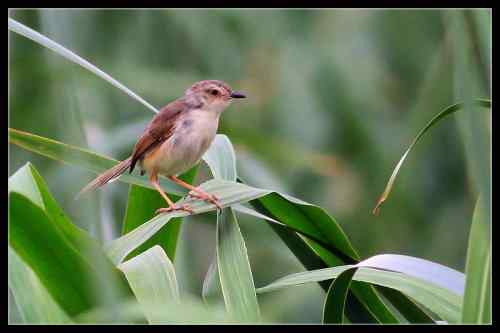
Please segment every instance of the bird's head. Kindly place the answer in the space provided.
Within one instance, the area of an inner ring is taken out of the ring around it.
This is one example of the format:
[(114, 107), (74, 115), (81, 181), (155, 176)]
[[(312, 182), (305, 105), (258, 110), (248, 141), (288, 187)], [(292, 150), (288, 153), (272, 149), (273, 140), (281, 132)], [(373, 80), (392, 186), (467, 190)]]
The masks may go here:
[(185, 95), (195, 97), (200, 100), (202, 104), (202, 108), (206, 108), (215, 111), (219, 113), (229, 106), (234, 98), (243, 98), (247, 97), (243, 93), (232, 90), (228, 84), (222, 81), (216, 80), (205, 80), (194, 83), (190, 88), (186, 90)]

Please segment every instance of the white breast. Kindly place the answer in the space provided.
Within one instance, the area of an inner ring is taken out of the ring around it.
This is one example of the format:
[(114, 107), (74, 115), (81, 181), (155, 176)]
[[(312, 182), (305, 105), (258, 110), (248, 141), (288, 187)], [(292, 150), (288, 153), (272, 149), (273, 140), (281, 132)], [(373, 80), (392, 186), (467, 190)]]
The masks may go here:
[(215, 137), (218, 126), (219, 114), (217, 113), (204, 110), (192, 110), (181, 117), (171, 137), (161, 147), (163, 157), (159, 162), (158, 171), (165, 176), (176, 175), (186, 171), (198, 162), (209, 147)]

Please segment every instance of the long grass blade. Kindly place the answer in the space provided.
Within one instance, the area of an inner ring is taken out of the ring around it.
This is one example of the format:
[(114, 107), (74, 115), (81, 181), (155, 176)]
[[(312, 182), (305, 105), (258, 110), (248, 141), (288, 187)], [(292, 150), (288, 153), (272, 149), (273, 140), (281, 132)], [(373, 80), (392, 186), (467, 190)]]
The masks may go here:
[(409, 296), (438, 315), (443, 319), (451, 323), (455, 323), (459, 322), (462, 302), (462, 297), (454, 293), (450, 290), (417, 278), (398, 272), (377, 269), (357, 264), (359, 265), (348, 265), (318, 270), (292, 274), (279, 279), (272, 283), (264, 287), (257, 289), (257, 293), (263, 293), (280, 289), (288, 286), (292, 286), (306, 283), (322, 281), (336, 278), (348, 269), (358, 268), (352, 280), (367, 282), (397, 290)]
[[(410, 152), (425, 133), (434, 125), (446, 116), (452, 114), (457, 111), (464, 107), (464, 103), (457, 103), (447, 107), (431, 119), (428, 123), (417, 135), (413, 140), (397, 164), (392, 173), (383, 192), (379, 198), (375, 207), (372, 212), (374, 215), (378, 215), (381, 205), (385, 202), (389, 195), (391, 191), (398, 173), (406, 158)], [(491, 109), (491, 101), (486, 99), (477, 99), (474, 101), (474, 105), (483, 108)]]
[(481, 203), (481, 198), (477, 201), (473, 216), (469, 239), (466, 266), (466, 280), (463, 309), (462, 312), (462, 322), (467, 323), (483, 324), (491, 322), (491, 245), (491, 239), (489, 229), (490, 225), (485, 219)]
[(109, 75), (78, 55), (52, 40), (36, 31), (9, 17), (8, 22), (8, 28), (12, 31), (32, 40), (41, 45), (53, 51), (58, 54), (90, 71), (108, 82), (145, 106), (153, 112), (158, 113), (158, 110), (124, 85)]

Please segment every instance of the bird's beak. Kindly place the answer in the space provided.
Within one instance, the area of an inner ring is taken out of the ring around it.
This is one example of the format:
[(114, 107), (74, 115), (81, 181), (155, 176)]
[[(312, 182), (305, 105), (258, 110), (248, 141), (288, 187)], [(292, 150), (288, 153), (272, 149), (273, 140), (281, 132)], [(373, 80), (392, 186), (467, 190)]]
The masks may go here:
[(246, 95), (242, 93), (237, 91), (233, 91), (230, 96), (233, 98), (246, 98)]

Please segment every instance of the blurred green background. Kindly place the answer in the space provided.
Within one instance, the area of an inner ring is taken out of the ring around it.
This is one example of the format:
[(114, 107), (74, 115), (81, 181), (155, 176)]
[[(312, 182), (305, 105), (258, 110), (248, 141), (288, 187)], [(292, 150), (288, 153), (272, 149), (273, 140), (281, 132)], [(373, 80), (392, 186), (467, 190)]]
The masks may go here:
[[(491, 13), (487, 10), (462, 11), (400, 10), (11, 10), (9, 16), (57, 41), (105, 71), (158, 108), (178, 97), (196, 80), (221, 79), (248, 95), (248, 99), (234, 103), (222, 116), (219, 131), (229, 136), (235, 146), (240, 176), (251, 185), (279, 190), (323, 207), (340, 223), (362, 258), (382, 253), (397, 253), (420, 257), (464, 271), (468, 234), (475, 197), (467, 169), (466, 156), (456, 114), (430, 131), (409, 157), (400, 174), (392, 194), (376, 218), (371, 211), (393, 168), (411, 140), (435, 113), (455, 102), (453, 86), (453, 53), (448, 15), (463, 15), (475, 47), (475, 97), (489, 97), (491, 62)], [(84, 147), (117, 159), (125, 159), (153, 113), (102, 79), (24, 37), (10, 33), (9, 73), (10, 127)], [(28, 161), (32, 161), (45, 179), (56, 198), (77, 224), (104, 242), (118, 237), (124, 217), (128, 185), (115, 182), (90, 197), (75, 202), (72, 197), (94, 176), (88, 172), (27, 152), (10, 145), (9, 176)], [(214, 252), (215, 240), (215, 218), (211, 214), (189, 218), (185, 221), (175, 263), (182, 292), (200, 295), (204, 276)], [(305, 269), (265, 223), (241, 216), (241, 226), (248, 250), (255, 283), (259, 287), (281, 276)], [(306, 285), (260, 296), (259, 300), (264, 318), (276, 322), (320, 322), (323, 294), (318, 285)], [(207, 177), (202, 172), (197, 183)]]

